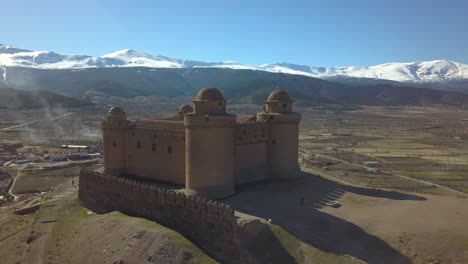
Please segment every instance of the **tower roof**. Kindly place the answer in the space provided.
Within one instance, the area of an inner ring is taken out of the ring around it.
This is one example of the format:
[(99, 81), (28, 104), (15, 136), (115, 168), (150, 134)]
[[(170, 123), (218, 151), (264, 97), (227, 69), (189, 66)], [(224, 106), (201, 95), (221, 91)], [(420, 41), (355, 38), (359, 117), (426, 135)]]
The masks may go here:
[(193, 107), (189, 105), (184, 105), (180, 106), (178, 110), (179, 112), (188, 113), (193, 112)]
[(198, 101), (224, 101), (224, 98), (221, 92), (216, 88), (202, 88), (197, 94), (195, 100)]
[(126, 117), (126, 113), (124, 112), (122, 108), (118, 107), (113, 107), (109, 110), (108, 114), (109, 116), (118, 117)]
[(283, 90), (278, 90), (271, 92), (271, 93), (268, 98), (268, 101), (278, 101), (287, 102), (291, 101), (291, 100), (287, 92)]

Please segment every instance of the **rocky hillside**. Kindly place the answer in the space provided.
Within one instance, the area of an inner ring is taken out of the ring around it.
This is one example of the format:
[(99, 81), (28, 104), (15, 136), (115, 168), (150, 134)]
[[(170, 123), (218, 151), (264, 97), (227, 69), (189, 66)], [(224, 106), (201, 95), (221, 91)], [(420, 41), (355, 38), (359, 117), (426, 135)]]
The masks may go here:
[(69, 97), (58, 94), (53, 92), (45, 91), (26, 91), (18, 90), (10, 88), (0, 88), (0, 109), (15, 109), (13, 110), (26, 109), (46, 108), (55, 107), (65, 107), (63, 108), (76, 107), (90, 106), (93, 104), (87, 101)]

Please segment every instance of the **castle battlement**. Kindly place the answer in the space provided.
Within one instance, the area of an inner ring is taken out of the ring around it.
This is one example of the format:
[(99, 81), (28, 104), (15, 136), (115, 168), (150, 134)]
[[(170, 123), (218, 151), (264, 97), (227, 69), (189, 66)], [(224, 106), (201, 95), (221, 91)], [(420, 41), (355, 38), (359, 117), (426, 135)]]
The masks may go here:
[(237, 116), (226, 112), (226, 101), (220, 91), (215, 88), (204, 88), (196, 95), (192, 106), (184, 105), (179, 108), (176, 117), (171, 120), (145, 120), (134, 122), (128, 121), (126, 113), (119, 107), (112, 108), (103, 122), (104, 163), (105, 171), (118, 176), (131, 175), (185, 186), (186, 193), (212, 199), (222, 198), (234, 194), (236, 185), (271, 178), (289, 179), (299, 176), (298, 153), (298, 132), (301, 115), (292, 111), (292, 101), (284, 90), (272, 92), (265, 103), (263, 111), (255, 115), (247, 116), (237, 119)]
[(239, 233), (243, 233), (243, 229), (234, 214), (234, 210), (228, 205), (218, 202), (205, 199), (201, 197), (189, 196), (184, 193), (163, 188), (159, 186), (124, 177), (119, 177), (111, 174), (92, 171), (82, 170), (80, 176), (79, 198), (86, 207), (98, 213), (105, 213), (115, 211), (119, 211), (129, 215), (141, 217), (157, 221), (166, 226), (176, 230), (195, 242), (213, 255), (219, 258), (230, 256), (230, 263), (239, 263), (238, 259), (242, 257), (237, 237)]
[[(131, 210), (142, 211), (150, 211), (159, 210), (160, 214), (166, 209), (168, 213), (170, 209), (165, 207), (177, 208), (183, 210), (187, 213), (206, 216), (216, 220), (224, 221), (228, 219), (235, 222), (234, 210), (228, 205), (215, 201), (209, 200), (196, 196), (190, 196), (182, 192), (171, 190), (149, 183), (144, 183), (135, 179), (116, 176), (111, 174), (85, 170), (82, 170), (80, 174), (80, 188), (79, 190), (80, 200), (85, 201), (87, 205), (99, 211), (102, 211), (101, 201), (108, 202), (104, 210), (106, 211), (121, 210), (120, 201), (134, 201), (137, 205)], [(96, 192), (102, 195), (101, 199), (97, 198)], [(93, 195), (85, 195), (91, 191)], [(145, 205), (150, 204), (150, 206)]]

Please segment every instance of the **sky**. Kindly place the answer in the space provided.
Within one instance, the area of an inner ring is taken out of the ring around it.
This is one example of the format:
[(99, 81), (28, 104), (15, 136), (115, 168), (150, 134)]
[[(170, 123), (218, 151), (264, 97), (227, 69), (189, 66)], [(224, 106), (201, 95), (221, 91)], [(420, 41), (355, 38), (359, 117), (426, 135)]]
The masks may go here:
[(0, 0), (0, 43), (33, 50), (48, 50), (66, 54), (102, 55), (128, 48), (143, 52), (178, 58), (206, 61), (238, 61), (245, 64), (259, 65), (268, 63), (285, 62), (315, 66), (368, 66), (390, 62), (406, 62), (445, 59), (468, 64), (468, 1), (438, 0), (308, 0), (303, 1), (289, 0), (285, 1), (241, 0), (185, 0), (130, 0), (82, 0), (78, 1), (60, 0)]

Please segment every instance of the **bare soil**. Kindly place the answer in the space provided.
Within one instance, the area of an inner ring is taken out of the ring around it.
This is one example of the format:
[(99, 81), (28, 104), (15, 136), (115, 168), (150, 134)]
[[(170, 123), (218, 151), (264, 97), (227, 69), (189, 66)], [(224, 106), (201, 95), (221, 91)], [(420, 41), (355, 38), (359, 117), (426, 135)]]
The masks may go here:
[[(131, 217), (117, 212), (103, 215), (96, 215), (80, 205), (77, 199), (77, 192), (70, 182), (66, 182), (66, 184), (58, 186), (56, 190), (48, 194), (40, 196), (22, 196), (19, 201), (12, 202), (1, 207), (0, 228), (0, 253), (3, 263), (109, 263), (216, 263), (208, 256), (181, 235), (156, 223), (143, 219)], [(38, 212), (21, 216), (13, 214), (14, 210), (35, 202), (43, 202)]]
[[(302, 178), (294, 181), (286, 181), (263, 183), (245, 186), (235, 196), (225, 201), (244, 214), (271, 220), (273, 224), (279, 225), (305, 245), (316, 247), (325, 252), (339, 256), (348, 256), (358, 261), (369, 263), (468, 263), (468, 226), (465, 222), (468, 218), (468, 200), (464, 198), (436, 195), (408, 193), (358, 187), (338, 183), (304, 172)], [(327, 206), (330, 201), (337, 201), (339, 207)], [(304, 206), (300, 201), (304, 197)], [(301, 263), (314, 263), (305, 261)]]

